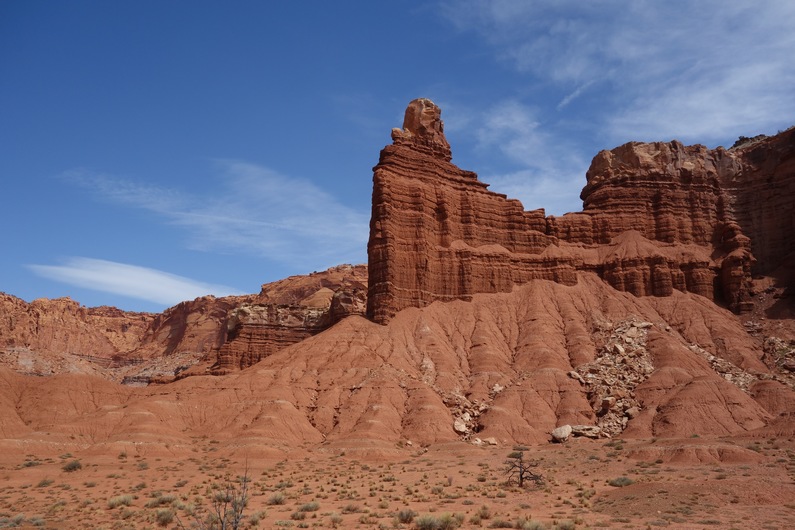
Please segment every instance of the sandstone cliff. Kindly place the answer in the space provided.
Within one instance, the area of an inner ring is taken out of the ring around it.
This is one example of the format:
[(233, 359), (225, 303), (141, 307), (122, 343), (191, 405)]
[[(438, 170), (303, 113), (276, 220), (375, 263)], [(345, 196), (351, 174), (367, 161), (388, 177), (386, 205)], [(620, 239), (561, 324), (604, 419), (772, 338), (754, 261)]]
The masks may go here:
[(182, 376), (207, 372), (223, 373), (244, 368), (281, 349), (325, 329), (346, 316), (364, 313), (364, 300), (366, 293), (366, 266), (343, 265), (304, 276), (295, 276), (264, 285), (259, 294), (218, 298), (208, 296), (181, 303), (159, 314), (127, 312), (107, 307), (87, 308), (69, 299), (24, 301), (10, 295), (0, 294), (0, 345), (3, 349), (0, 363), (12, 370), (35, 375), (49, 375), (61, 373), (89, 373), (132, 384), (147, 384), (151, 381), (170, 381), (177, 375)]
[(87, 308), (68, 298), (35, 300), (29, 303), (10, 295), (0, 293), (0, 346), (3, 350), (0, 363), (18, 372), (42, 375), (70, 372), (84, 372), (95, 373), (123, 362), (118, 356), (122, 352), (133, 350), (139, 345), (155, 320), (155, 314), (126, 312), (110, 307)]
[(240, 305), (227, 314), (226, 339), (218, 353), (217, 360), (211, 369), (214, 374), (219, 375), (248, 367), (292, 344), (323, 331), (343, 318), (354, 314), (363, 315), (365, 311), (366, 283), (366, 266), (361, 266), (342, 265), (320, 273), (314, 273), (307, 276), (295, 276), (263, 286), (261, 293), (252, 302)]
[(674, 290), (696, 293), (740, 313), (751, 309), (752, 272), (773, 270), (793, 249), (793, 194), (795, 187), (795, 128), (778, 136), (728, 150), (684, 145), (678, 142), (641, 144), (633, 142), (595, 156), (582, 193), (584, 211), (558, 217), (546, 216), (543, 210), (525, 211), (520, 202), (490, 191), (473, 173), (453, 166), (438, 107), (427, 99), (410, 102), (403, 128), (392, 130), (393, 143), (382, 150), (378, 165), (374, 169), (372, 214), (368, 247), (369, 267), (368, 317), (383, 324), (405, 307), (423, 307), (434, 301), (470, 300), (473, 294), (506, 292), (533, 279), (545, 279), (574, 286), (578, 271), (593, 272), (616, 289), (640, 296), (670, 296)]

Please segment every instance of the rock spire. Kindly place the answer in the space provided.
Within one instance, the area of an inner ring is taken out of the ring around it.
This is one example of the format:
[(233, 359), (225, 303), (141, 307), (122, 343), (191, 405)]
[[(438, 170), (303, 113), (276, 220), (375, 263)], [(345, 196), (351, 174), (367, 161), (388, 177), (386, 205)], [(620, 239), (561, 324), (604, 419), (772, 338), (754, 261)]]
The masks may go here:
[(405, 112), (403, 129), (396, 128), (392, 129), (392, 138), (395, 144), (411, 145), (417, 149), (426, 151), (449, 162), (452, 158), (450, 146), (444, 134), (444, 125), (441, 119), (441, 109), (429, 99), (419, 98), (410, 102)]

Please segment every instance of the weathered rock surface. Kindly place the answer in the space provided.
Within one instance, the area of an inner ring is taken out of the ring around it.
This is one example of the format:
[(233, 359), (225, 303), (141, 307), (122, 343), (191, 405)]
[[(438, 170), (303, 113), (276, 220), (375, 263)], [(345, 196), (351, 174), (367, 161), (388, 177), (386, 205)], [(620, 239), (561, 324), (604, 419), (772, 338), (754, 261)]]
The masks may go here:
[(218, 298), (208, 296), (181, 303), (159, 314), (125, 312), (111, 307), (87, 308), (69, 299), (26, 301), (0, 293), (0, 345), (3, 349), (0, 364), (20, 373), (47, 375), (62, 373), (89, 373), (135, 385), (170, 381), (177, 375), (205, 373), (210, 367), (219, 374), (243, 368), (286, 346), (299, 341), (350, 315), (365, 313), (366, 266), (341, 265), (325, 271), (303, 276), (295, 276), (264, 285), (260, 294)]
[(30, 303), (10, 295), (0, 293), (0, 346), (3, 352), (0, 356), (0, 363), (14, 371), (38, 375), (50, 375), (58, 373), (79, 372), (95, 373), (109, 367), (122, 365), (126, 361), (118, 354), (134, 349), (139, 345), (157, 317), (153, 314), (125, 312), (111, 307), (87, 308), (68, 298), (34, 300)]
[(321, 273), (293, 277), (264, 286), (255, 303), (243, 304), (227, 313), (226, 340), (218, 351), (217, 360), (211, 369), (214, 374), (219, 375), (248, 367), (292, 344), (299, 342), (326, 329), (347, 316), (364, 314), (366, 293), (366, 266), (342, 265)]
[[(546, 443), (556, 426), (569, 425), (581, 436), (603, 436), (601, 411), (622, 411), (627, 404), (637, 408), (636, 414), (620, 414), (628, 419), (622, 437), (669, 437), (699, 435), (752, 435), (789, 410), (795, 399), (792, 389), (772, 378), (758, 359), (755, 339), (743, 330), (736, 316), (697, 295), (675, 291), (669, 298), (639, 297), (613, 289), (593, 273), (581, 273), (572, 287), (548, 280), (533, 280), (507, 293), (473, 295), (471, 302), (433, 303), (424, 308), (401, 311), (385, 327), (355, 316), (342, 321), (323, 332), (274, 353), (248, 369), (220, 377), (190, 377), (165, 386), (125, 387), (98, 378), (65, 374), (47, 378), (28, 378), (0, 370), (0, 405), (9, 437), (32, 439), (45, 430), (53, 441), (73, 436), (86, 443), (157, 439), (169, 441), (204, 435), (218, 439), (289, 445), (369, 439), (424, 444), (456, 440), (495, 440), (497, 444)], [(690, 347), (695, 336), (711, 351), (719, 339), (760, 370), (748, 392), (716, 372), (707, 360)], [(697, 335), (688, 335), (669, 324), (671, 310), (698, 326)], [(640, 369), (622, 372), (622, 364), (637, 362)], [(571, 375), (580, 372), (586, 385)]]
[[(473, 294), (505, 292), (532, 279), (546, 279), (567, 285), (575, 284), (578, 271), (594, 272), (616, 289), (640, 296), (669, 296), (675, 290), (695, 293), (740, 312), (751, 309), (752, 272), (774, 270), (795, 248), (791, 235), (795, 216), (795, 130), (729, 150), (683, 145), (679, 142), (639, 144), (633, 142), (595, 156), (581, 196), (585, 207), (580, 213), (546, 217), (543, 210), (525, 211), (520, 202), (490, 191), (474, 174), (453, 165), (437, 107), (427, 100), (416, 100), (409, 105), (403, 130), (393, 129), (393, 144), (384, 148), (374, 172), (373, 203), (368, 249), (369, 265), (368, 317), (382, 324), (406, 307), (423, 307), (434, 301), (470, 300)], [(757, 207), (760, 197), (771, 207)]]

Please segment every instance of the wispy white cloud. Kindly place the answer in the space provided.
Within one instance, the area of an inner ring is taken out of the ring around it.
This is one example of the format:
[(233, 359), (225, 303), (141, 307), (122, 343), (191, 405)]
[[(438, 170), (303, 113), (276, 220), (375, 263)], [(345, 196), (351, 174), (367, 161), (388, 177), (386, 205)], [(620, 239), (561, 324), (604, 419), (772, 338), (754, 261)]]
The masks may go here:
[(559, 102), (557, 106), (557, 110), (561, 110), (570, 104), (574, 100), (582, 95), (595, 81), (591, 80), (582, 84), (578, 87), (572, 92), (567, 95)]
[(168, 306), (174, 305), (180, 302), (211, 294), (217, 296), (244, 294), (231, 287), (220, 285), (209, 284), (150, 268), (110, 261), (80, 257), (69, 258), (63, 265), (27, 265), (33, 272), (42, 277), (75, 286), (134, 298)]
[(490, 185), (490, 189), (520, 200), (527, 209), (545, 208), (548, 213), (559, 215), (567, 212), (581, 209), (579, 194), (585, 182), (585, 174), (589, 163), (577, 155), (574, 147), (545, 128), (536, 110), (515, 100), (505, 100), (483, 110), (478, 119), (481, 125), (474, 131), (480, 151), (498, 149), (520, 169), (503, 173), (482, 174), (481, 178)]
[(91, 190), (102, 200), (111, 201), (156, 213), (171, 224), (183, 228), (187, 235), (186, 246), (195, 250), (232, 252), (258, 255), (268, 260), (296, 266), (315, 268), (330, 266), (343, 262), (359, 262), (364, 259), (368, 232), (369, 213), (357, 211), (339, 202), (335, 197), (307, 180), (287, 177), (264, 167), (244, 162), (223, 160), (218, 162), (218, 189), (204, 191), (163, 188), (113, 176), (82, 171), (71, 171), (66, 178)]
[(791, 97), (795, 79), (795, 3), (771, 0), (750, 3), (709, 0), (694, 2), (672, 0), (667, 2), (639, 1), (630, 3), (611, 0), (592, 2), (573, 0), (461, 0), (441, 3), (441, 13), (462, 31), (474, 31), (493, 47), (496, 57), (512, 65), (518, 71), (569, 94), (560, 101), (557, 110), (562, 110), (590, 84), (599, 82), (599, 103), (589, 116), (614, 141), (680, 138), (684, 141), (719, 141), (741, 134), (768, 132), (791, 125), (795, 115), (795, 98)]

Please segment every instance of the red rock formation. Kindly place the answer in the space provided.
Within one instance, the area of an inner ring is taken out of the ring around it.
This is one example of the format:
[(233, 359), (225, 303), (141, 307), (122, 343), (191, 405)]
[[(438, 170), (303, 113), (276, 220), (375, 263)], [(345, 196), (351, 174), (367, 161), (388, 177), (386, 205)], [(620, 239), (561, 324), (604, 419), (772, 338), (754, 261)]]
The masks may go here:
[[(520, 202), (487, 190), (474, 173), (462, 170), (449, 162), (449, 146), (444, 138), (438, 109), (429, 100), (416, 100), (409, 105), (403, 131), (393, 130), (393, 144), (382, 150), (379, 164), (375, 167), (370, 238), (368, 245), (369, 275), (368, 316), (377, 322), (385, 322), (401, 309), (408, 307), (421, 307), (436, 300), (468, 299), (477, 292), (506, 292), (515, 284), (541, 278), (575, 284), (576, 257), (541, 255), (544, 250), (557, 243), (557, 238), (546, 236), (543, 211), (525, 212)], [(425, 122), (417, 126), (417, 113)], [(426, 122), (437, 119), (438, 124)]]
[(295, 276), (269, 284), (263, 285), (261, 293), (251, 303), (240, 305), (227, 315), (226, 339), (218, 353), (216, 362), (211, 369), (214, 374), (219, 375), (246, 368), (292, 344), (299, 342), (326, 329), (343, 318), (355, 314), (364, 315), (366, 290), (366, 266), (341, 265), (323, 272), (302, 276)]
[(219, 350), (217, 361), (211, 371), (217, 375), (224, 374), (250, 366), (290, 345), (301, 341), (328, 328), (331, 323), (328, 308), (311, 308), (295, 305), (280, 305), (274, 304), (258, 305), (241, 305), (230, 312), (227, 319), (227, 340)]
[[(669, 143), (629, 143), (610, 151), (603, 151), (595, 157), (587, 174), (587, 183), (581, 195), (584, 202), (584, 213), (590, 219), (592, 242), (605, 244), (626, 231), (633, 230), (657, 244), (678, 245), (696, 245), (705, 249), (704, 259), (680, 263), (669, 263), (663, 269), (651, 267), (653, 274), (639, 283), (629, 278), (630, 291), (636, 294), (668, 295), (672, 289), (687, 291), (723, 302), (736, 311), (748, 310), (749, 303), (752, 257), (749, 239), (735, 220), (726, 183), (736, 178), (741, 172), (740, 155), (723, 149), (710, 150), (701, 145), (689, 146), (674, 141)], [(605, 279), (618, 288), (627, 287), (627, 273), (641, 265), (637, 259), (633, 262), (612, 259), (604, 263)], [(565, 215), (558, 223), (565, 226), (567, 220)], [(641, 256), (641, 260), (649, 264), (649, 256)]]
[[(320, 331), (347, 316), (364, 313), (364, 298), (366, 294), (366, 266), (344, 265), (305, 276), (295, 276), (262, 286), (260, 294), (218, 298), (208, 296), (181, 303), (159, 314), (125, 312), (111, 307), (87, 308), (69, 299), (25, 301), (0, 293), (0, 345), (3, 349), (0, 364), (18, 372), (42, 375), (70, 372), (89, 373), (137, 384), (145, 384), (152, 380), (168, 381), (181, 372), (188, 374), (202, 373), (214, 363), (220, 374), (246, 367), (270, 354)], [(235, 310), (241, 307), (253, 308), (256, 315), (283, 315), (286, 310), (291, 317), (280, 317), (257, 324), (250, 318), (241, 320)]]
[[(793, 250), (793, 193), (795, 189), (795, 129), (758, 143), (729, 150), (683, 145), (679, 142), (642, 144), (632, 143), (597, 154), (588, 172), (582, 213), (545, 217), (543, 210), (524, 211), (520, 202), (490, 191), (474, 174), (453, 165), (437, 107), (427, 100), (415, 100), (409, 105), (403, 130), (393, 129), (393, 144), (384, 148), (374, 174), (372, 215), (368, 247), (369, 267), (368, 317), (382, 324), (406, 307), (423, 307), (436, 300), (471, 299), (472, 294), (505, 292), (532, 279), (548, 279), (571, 286), (577, 282), (577, 271), (593, 271), (618, 290), (641, 296), (670, 296), (674, 290), (696, 293), (739, 312), (750, 309), (752, 271), (756, 262), (752, 250), (758, 249), (765, 263), (756, 270), (769, 270)], [(755, 207), (753, 201), (767, 183), (774, 183), (764, 197), (773, 197), (771, 209)]]
[[(10, 348), (111, 349), (141, 361), (128, 376), (144, 381), (205, 357), (198, 374), (214, 362), (219, 377), (185, 378), (157, 388), (122, 387), (96, 377), (64, 373), (51, 378), (26, 378), (0, 367), (0, 436), (17, 441), (42, 440), (94, 444), (155, 439), (169, 443), (199, 436), (292, 446), (362, 440), (432, 442), (493, 440), (498, 444), (546, 442), (556, 426), (587, 436), (672, 437), (699, 435), (792, 436), (795, 376), (776, 369), (795, 359), (795, 342), (754, 336), (734, 314), (712, 302), (722, 297), (736, 310), (748, 301), (751, 268), (764, 271), (792, 255), (787, 235), (793, 203), (774, 197), (768, 214), (749, 213), (763, 180), (784, 196), (792, 187), (791, 135), (718, 151), (678, 144), (629, 144), (597, 156), (588, 175), (584, 211), (556, 218), (523, 210), (521, 203), (492, 192), (471, 173), (453, 166), (437, 108), (425, 99), (410, 104), (403, 130), (393, 131), (394, 144), (385, 148), (375, 169), (371, 226), (368, 313), (383, 326), (353, 315), (362, 310), (366, 268), (346, 266), (265, 285), (259, 295), (222, 299), (208, 297), (181, 304), (159, 316), (148, 315), (127, 337), (114, 331), (125, 315), (91, 311), (61, 300), (51, 325), (23, 302), (7, 297), (2, 331)], [(756, 249), (766, 262), (753, 264)], [(95, 316), (106, 330), (94, 329)], [(774, 315), (793, 315), (778, 308)]]
[[(618, 292), (592, 273), (582, 273), (576, 286), (537, 279), (504, 294), (474, 295), (471, 302), (434, 303), (425, 308), (404, 310), (383, 327), (360, 317), (349, 318), (325, 331), (274, 353), (250, 369), (215, 378), (187, 378), (165, 386), (138, 388), (120, 387), (98, 378), (72, 375), (27, 379), (0, 369), (0, 436), (31, 440), (46, 431), (48, 443), (76, 437), (81, 444), (160, 439), (175, 443), (196, 436), (284, 445), (360, 440), (411, 441), (420, 444), (494, 438), (499, 445), (547, 442), (551, 430), (563, 424), (597, 426), (626, 437), (689, 437), (693, 435), (752, 435), (769, 424), (774, 415), (791, 410), (795, 392), (761, 372), (754, 339), (744, 331), (734, 315), (699, 296), (675, 291), (668, 297), (640, 297)], [(721, 341), (751, 370), (721, 373), (711, 367), (709, 357), (694, 345), (695, 340), (712, 350)]]
[(28, 303), (16, 297), (0, 293), (0, 346), (4, 350), (0, 362), (9, 368), (20, 372), (41, 375), (75, 371), (92, 371), (107, 368), (119, 362), (118, 356), (136, 347), (155, 318), (153, 314), (124, 312), (112, 307), (87, 308), (68, 298), (49, 299), (38, 299)]

